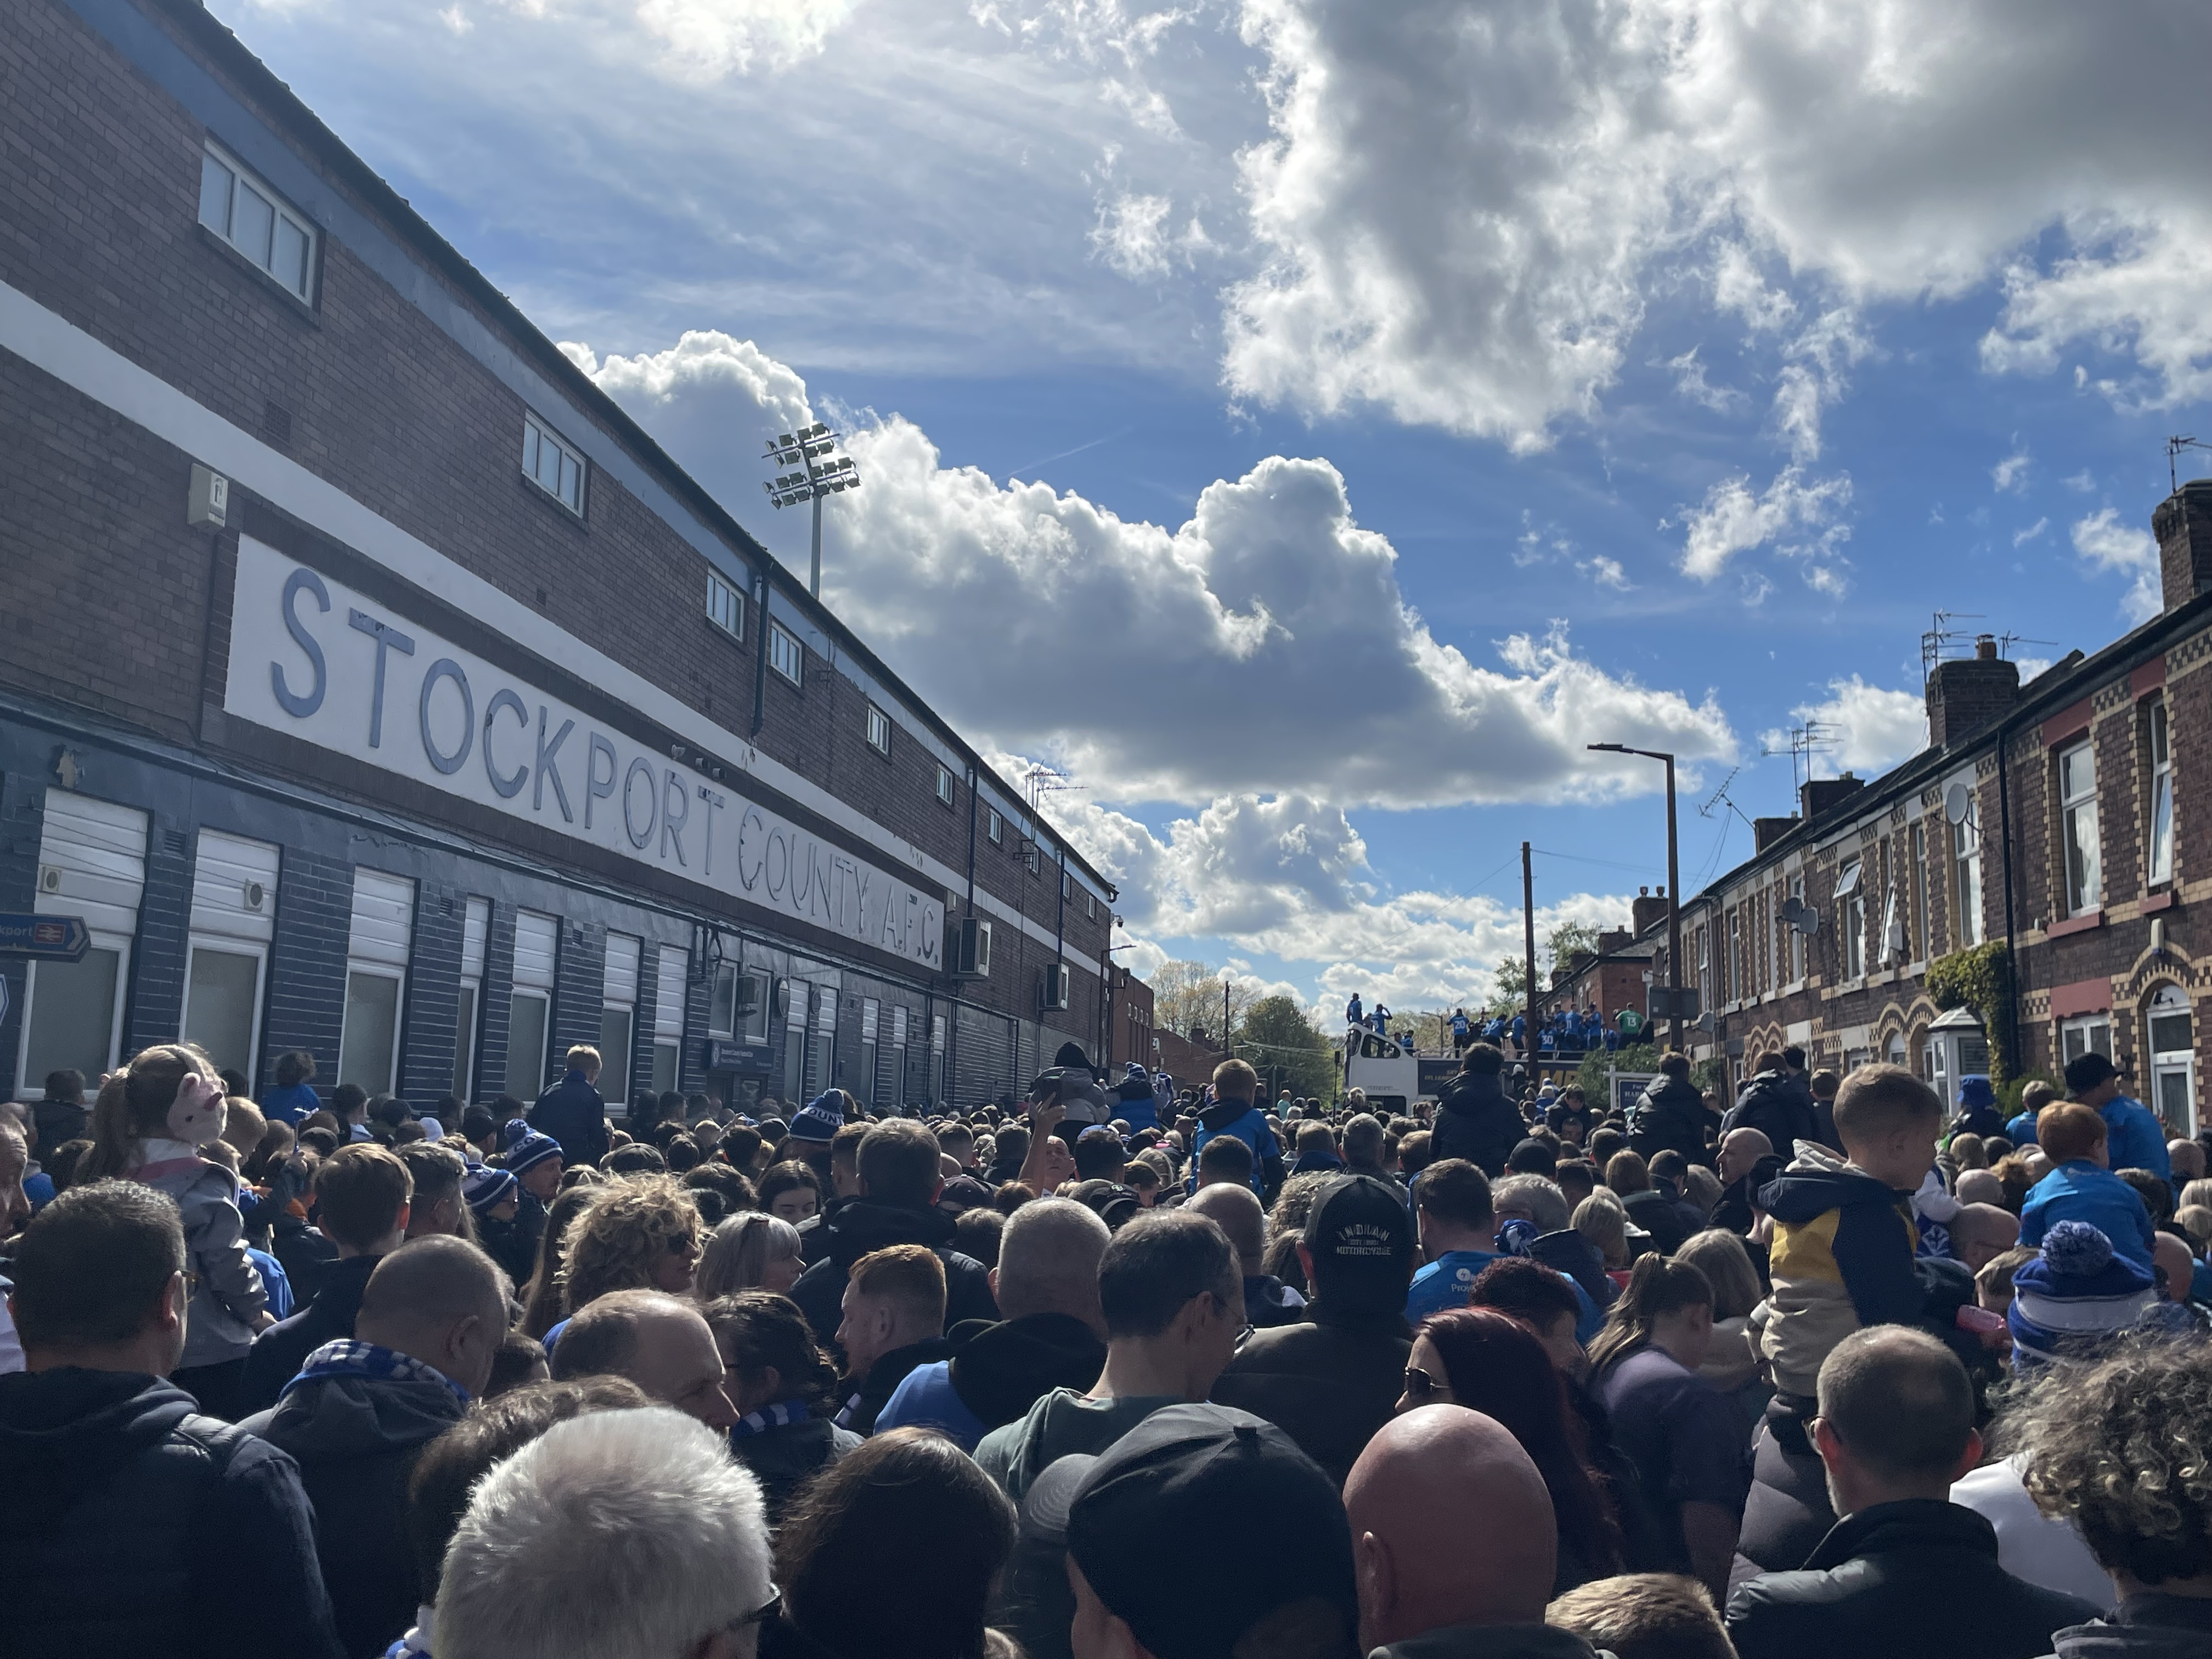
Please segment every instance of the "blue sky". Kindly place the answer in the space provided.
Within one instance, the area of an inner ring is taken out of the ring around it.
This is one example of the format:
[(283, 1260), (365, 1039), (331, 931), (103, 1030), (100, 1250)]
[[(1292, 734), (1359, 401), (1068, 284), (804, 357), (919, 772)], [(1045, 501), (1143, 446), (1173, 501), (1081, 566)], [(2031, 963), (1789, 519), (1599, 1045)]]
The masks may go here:
[(1683, 876), (1692, 885), (1749, 850), (1741, 823), (1695, 810), (1721, 784), (1747, 816), (1789, 811), (1792, 767), (1771, 735), (1814, 713), (1838, 733), (1822, 769), (1883, 768), (1918, 747), (1919, 636), (1936, 609), (1977, 614), (2030, 665), (2110, 640), (2156, 602), (2148, 515), (2166, 489), (2165, 435), (2193, 430), (2212, 379), (2212, 196), (2198, 165), (2212, 119), (2188, 69), (2212, 43), (2212, 14), (2180, 5), (1742, 0), (1188, 1), (1153, 9), (1120, 0), (216, 0), (214, 9), (349, 143), (784, 556), (805, 562), (804, 526), (758, 495), (760, 439), (808, 415), (847, 427), (868, 483), (832, 506), (825, 597), (983, 747), (1071, 771), (1055, 816), (1123, 885), (1131, 962), (1197, 955), (1322, 1006), (1356, 987), (1405, 1007), (1480, 999), (1496, 955), (1518, 945), (1518, 842), (1536, 843), (1539, 920), (1611, 920), (1663, 871), (1656, 769), (1592, 760), (1581, 745), (1611, 737), (1684, 754)]

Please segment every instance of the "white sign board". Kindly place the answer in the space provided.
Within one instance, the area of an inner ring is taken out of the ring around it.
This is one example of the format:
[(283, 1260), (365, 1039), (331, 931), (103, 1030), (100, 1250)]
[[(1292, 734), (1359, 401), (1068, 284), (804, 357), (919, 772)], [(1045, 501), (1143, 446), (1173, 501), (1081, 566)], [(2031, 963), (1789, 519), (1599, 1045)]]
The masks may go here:
[(939, 899), (696, 773), (270, 547), (240, 537), (225, 713), (788, 916), (934, 969), (942, 952), (943, 908)]

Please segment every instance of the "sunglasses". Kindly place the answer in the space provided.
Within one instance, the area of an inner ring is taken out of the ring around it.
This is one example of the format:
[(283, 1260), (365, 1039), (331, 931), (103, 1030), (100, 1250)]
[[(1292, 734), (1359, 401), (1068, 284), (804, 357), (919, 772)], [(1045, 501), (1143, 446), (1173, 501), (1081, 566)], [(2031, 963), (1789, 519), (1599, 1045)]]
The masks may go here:
[(783, 1599), (781, 1592), (771, 1583), (769, 1600), (761, 1607), (731, 1621), (724, 1629), (732, 1632), (754, 1626), (762, 1625), (777, 1617), (781, 1609)]
[(1404, 1373), (1404, 1392), (1407, 1397), (1417, 1403), (1424, 1403), (1444, 1393), (1443, 1387), (1422, 1367), (1408, 1365)]

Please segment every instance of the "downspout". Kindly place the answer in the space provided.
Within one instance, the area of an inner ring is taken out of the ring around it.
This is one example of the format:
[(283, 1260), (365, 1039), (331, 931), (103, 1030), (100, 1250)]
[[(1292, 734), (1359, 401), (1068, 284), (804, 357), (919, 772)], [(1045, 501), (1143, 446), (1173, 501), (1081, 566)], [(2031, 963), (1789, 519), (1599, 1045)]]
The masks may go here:
[(2021, 965), (2014, 941), (2015, 932), (2012, 858), (2012, 833), (2009, 802), (2008, 741), (2013, 716), (2008, 714), (2001, 721), (1996, 736), (2000, 805), (2001, 860), (2004, 924), (2008, 962), (2007, 985), (2008, 1027), (2005, 1045), (2005, 1064), (2008, 1076), (2019, 1076)]
[(755, 702), (750, 736), (757, 740), (764, 726), (764, 706), (770, 623), (769, 612), (770, 586), (768, 565), (763, 564), (758, 570), (758, 603), (759, 622), (757, 632)]

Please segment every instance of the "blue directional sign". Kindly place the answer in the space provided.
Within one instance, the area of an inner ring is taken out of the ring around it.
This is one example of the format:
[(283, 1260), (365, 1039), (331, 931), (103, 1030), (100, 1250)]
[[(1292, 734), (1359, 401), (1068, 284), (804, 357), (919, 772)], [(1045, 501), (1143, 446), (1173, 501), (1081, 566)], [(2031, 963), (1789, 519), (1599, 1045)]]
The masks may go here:
[(0, 956), (75, 962), (81, 960), (89, 947), (89, 934), (82, 917), (21, 914), (0, 914)]

